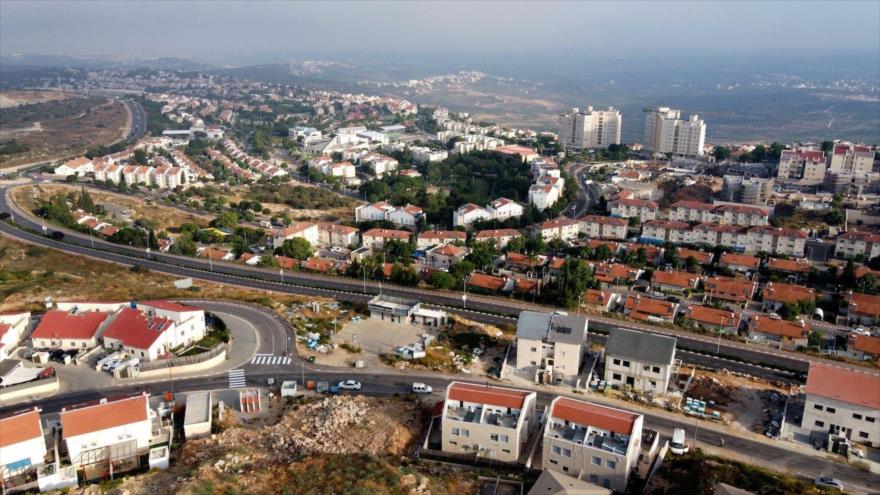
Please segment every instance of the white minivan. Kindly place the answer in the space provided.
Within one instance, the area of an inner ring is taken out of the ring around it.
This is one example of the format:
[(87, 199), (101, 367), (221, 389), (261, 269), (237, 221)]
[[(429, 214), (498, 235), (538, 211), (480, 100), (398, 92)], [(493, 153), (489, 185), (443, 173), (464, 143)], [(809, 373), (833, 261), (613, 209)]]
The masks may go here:
[(418, 394), (431, 394), (433, 391), (432, 387), (420, 382), (414, 382), (412, 388), (412, 392)]
[(689, 449), (686, 443), (686, 437), (685, 430), (680, 428), (676, 428), (673, 433), (672, 438), (670, 442), (670, 450), (673, 454), (680, 455), (687, 453)]

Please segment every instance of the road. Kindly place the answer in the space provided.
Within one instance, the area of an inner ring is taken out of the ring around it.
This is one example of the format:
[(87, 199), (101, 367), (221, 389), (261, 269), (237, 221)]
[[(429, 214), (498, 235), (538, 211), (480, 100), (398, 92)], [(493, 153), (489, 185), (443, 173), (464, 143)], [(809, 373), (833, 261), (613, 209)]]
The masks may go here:
[[(716, 447), (724, 440), (724, 448), (713, 450), (751, 459), (754, 463), (766, 465), (812, 478), (821, 475), (838, 477), (849, 487), (870, 487), (877, 480), (873, 474), (854, 469), (846, 464), (830, 461), (811, 452), (797, 451), (791, 443), (754, 438), (751, 434), (734, 432), (718, 425), (693, 420), (663, 412), (640, 411), (645, 417), (645, 426), (655, 430), (668, 437), (675, 428), (686, 428), (690, 440), (696, 433), (698, 445)], [(415, 380), (425, 383), (441, 394), (452, 380), (475, 382), (464, 377), (385, 369), (377, 370), (358, 370), (311, 364), (295, 355), (295, 348), (291, 348), (292, 361), (289, 365), (271, 367), (249, 364), (243, 366), (248, 386), (266, 386), (269, 378), (277, 380), (293, 379), (299, 382), (303, 379), (332, 382), (355, 377), (363, 384), (362, 394), (381, 396), (407, 393)], [(211, 376), (158, 381), (146, 384), (124, 385), (100, 390), (82, 391), (53, 396), (39, 401), (44, 413), (57, 412), (63, 407), (107, 397), (121, 396), (145, 391), (154, 396), (159, 396), (170, 390), (177, 392), (226, 389), (230, 385), (225, 372)], [(251, 322), (258, 331), (258, 353), (279, 354), (286, 346), (286, 337), (291, 329), (289, 325), (269, 310), (258, 306), (235, 302), (221, 301), (186, 300), (212, 312), (230, 315)], [(538, 405), (544, 407), (556, 396), (550, 392), (538, 391)], [(21, 409), (23, 404), (0, 408), (0, 413)], [(590, 400), (603, 401), (600, 396)]]
[[(66, 233), (62, 243), (34, 233), (43, 230), (40, 221), (10, 202), (7, 186), (0, 187), (0, 212), (14, 213), (15, 222), (35, 232), (22, 231), (4, 222), (0, 224), (0, 234), (61, 250), (128, 265), (138, 265), (163, 273), (281, 292), (330, 297), (345, 301), (365, 301), (380, 291), (380, 284), (370, 281), (361, 281), (351, 278), (294, 272), (287, 272), (282, 275), (272, 269), (261, 269), (242, 265), (153, 252), (148, 253), (141, 249), (109, 243), (98, 238), (55, 227), (50, 230)], [(752, 374), (769, 379), (790, 379), (792, 371), (804, 376), (811, 361), (830, 362), (819, 358), (787, 351), (771, 349), (699, 335), (680, 330), (626, 321), (608, 316), (590, 315), (591, 330), (605, 332), (611, 328), (620, 327), (673, 336), (678, 339), (680, 348), (706, 354), (717, 354), (727, 359), (752, 367)], [(513, 324), (521, 310), (548, 311), (548, 307), (507, 298), (469, 295), (465, 305), (458, 294), (418, 288), (381, 284), (382, 291), (388, 295), (432, 302), (427, 304), (481, 322), (495, 324)], [(831, 362), (838, 366), (855, 367), (847, 364)]]

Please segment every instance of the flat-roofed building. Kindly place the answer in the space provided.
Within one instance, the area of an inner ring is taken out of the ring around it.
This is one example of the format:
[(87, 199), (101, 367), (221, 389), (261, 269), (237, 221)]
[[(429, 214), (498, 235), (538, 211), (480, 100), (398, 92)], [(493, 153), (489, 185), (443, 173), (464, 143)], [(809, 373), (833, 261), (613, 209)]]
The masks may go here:
[(805, 390), (806, 399), (801, 427), (819, 433), (831, 433), (843, 436), (859, 443), (876, 446), (880, 444), (880, 376), (868, 371), (853, 370), (836, 365), (813, 362), (810, 366)]
[(543, 435), (542, 468), (564, 473), (621, 493), (625, 491), (630, 474), (637, 463), (641, 447), (643, 416), (623, 410), (565, 397), (556, 397), (551, 404)]
[(442, 435), (442, 451), (451, 453), (468, 454), (508, 462), (517, 462), (525, 446), (530, 431), (536, 424), (535, 413), (536, 393), (508, 388), (453, 382), (447, 386), (441, 421)]
[(666, 393), (675, 363), (676, 338), (619, 328), (612, 328), (605, 346), (605, 363), (604, 378), (606, 382), (620, 389), (629, 389), (641, 392), (650, 392), (662, 395)]
[(576, 376), (580, 368), (582, 354), (588, 338), (588, 321), (585, 317), (558, 312), (550, 313), (524, 311), (519, 314), (517, 326), (517, 335), (516, 368), (521, 369), (535, 369), (537, 374), (543, 372), (548, 373), (554, 381), (567, 377)]

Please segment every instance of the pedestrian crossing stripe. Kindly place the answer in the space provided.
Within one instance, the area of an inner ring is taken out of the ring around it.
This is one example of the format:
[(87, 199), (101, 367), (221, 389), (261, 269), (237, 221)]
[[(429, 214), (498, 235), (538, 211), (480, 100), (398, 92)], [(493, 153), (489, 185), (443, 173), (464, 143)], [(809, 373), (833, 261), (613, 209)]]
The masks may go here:
[(251, 359), (251, 364), (262, 365), (289, 365), (292, 361), (290, 357), (284, 356), (277, 356), (269, 354), (257, 354)]
[(229, 385), (230, 388), (240, 388), (245, 386), (246, 382), (245, 371), (241, 369), (233, 369), (228, 371), (228, 375)]

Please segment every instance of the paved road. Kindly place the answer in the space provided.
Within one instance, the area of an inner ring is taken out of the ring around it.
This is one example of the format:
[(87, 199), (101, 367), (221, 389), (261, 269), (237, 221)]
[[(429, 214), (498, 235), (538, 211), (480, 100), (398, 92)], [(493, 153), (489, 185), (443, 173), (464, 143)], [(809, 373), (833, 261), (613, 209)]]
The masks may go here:
[(127, 107), (132, 116), (131, 126), (125, 138), (125, 140), (132, 144), (136, 143), (141, 138), (142, 138), (146, 130), (146, 113), (141, 104), (135, 100), (124, 100), (123, 102)]

